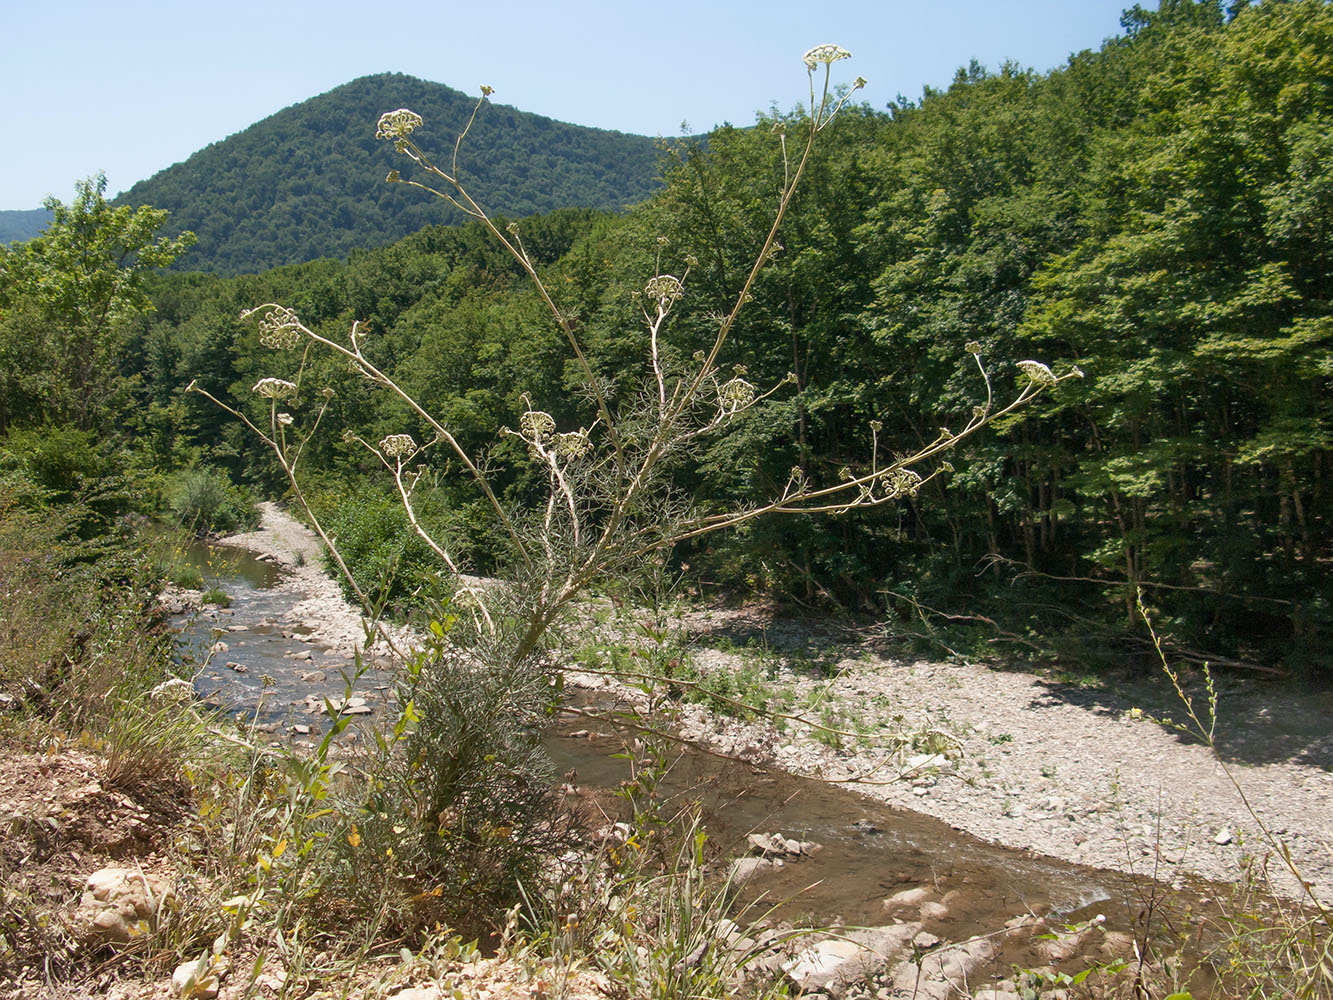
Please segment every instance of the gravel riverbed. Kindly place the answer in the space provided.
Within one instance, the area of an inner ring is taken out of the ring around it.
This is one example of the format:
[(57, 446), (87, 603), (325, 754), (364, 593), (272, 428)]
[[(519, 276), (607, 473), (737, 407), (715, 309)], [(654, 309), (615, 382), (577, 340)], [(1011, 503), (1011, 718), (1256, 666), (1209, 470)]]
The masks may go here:
[[(1263, 864), (1278, 891), (1298, 897), (1301, 887), (1275, 856), (1226, 772), (1230, 770), (1263, 823), (1286, 845), (1303, 878), (1327, 901), (1333, 892), (1333, 697), (1226, 679), (1219, 709), (1218, 740), (1226, 766), (1207, 748), (1145, 716), (1184, 715), (1160, 683), (1117, 682), (1114, 690), (1062, 683), (1033, 673), (998, 670), (979, 663), (945, 663), (897, 656), (809, 620), (755, 608), (691, 611), (681, 623), (694, 642), (696, 659), (703, 670), (737, 670), (755, 653), (718, 637), (762, 637), (766, 666), (812, 716), (859, 735), (836, 748), (799, 722), (778, 729), (709, 713), (699, 704), (682, 708), (681, 734), (718, 752), (842, 783), (880, 801), (925, 813), (979, 837), (1060, 859), (1171, 880), (1189, 873), (1224, 882), (1237, 880), (1248, 862)], [(289, 618), (314, 629), (317, 640), (346, 651), (365, 640), (360, 616), (320, 567), (318, 539), (274, 504), (263, 504), (260, 529), (222, 540), (268, 556), (288, 571), (280, 586), (297, 594)], [(896, 744), (897, 736), (928, 730), (946, 734), (959, 751), (948, 762)], [(615, 686), (601, 677), (571, 673), (571, 679), (592, 687)], [(807, 670), (813, 656), (822, 669)]]

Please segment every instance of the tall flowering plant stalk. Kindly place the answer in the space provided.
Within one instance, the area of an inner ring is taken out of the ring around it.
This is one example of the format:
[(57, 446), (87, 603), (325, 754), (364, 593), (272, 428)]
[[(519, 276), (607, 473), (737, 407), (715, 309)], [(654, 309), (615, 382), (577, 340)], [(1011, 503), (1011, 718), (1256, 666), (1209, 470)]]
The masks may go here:
[[(830, 68), (851, 54), (837, 45), (819, 45), (802, 57), (810, 81), (807, 114), (773, 129), (784, 170), (771, 225), (728, 311), (718, 315), (711, 344), (684, 364), (669, 361), (670, 320), (687, 293), (693, 258), (686, 256), (677, 275), (662, 269), (668, 241), (659, 236), (657, 259), (642, 291), (633, 293), (646, 333), (642, 391), (616, 399), (588, 360), (575, 317), (559, 305), (526, 249), (517, 223), (501, 229), (468, 191), (459, 173), (459, 150), (492, 90), (485, 86), (447, 161), (438, 160), (417, 142), (423, 119), (407, 108), (388, 112), (379, 119), (376, 136), (389, 142), (417, 168), (411, 178), (392, 170), (386, 180), (423, 190), (479, 221), (525, 272), (571, 351), (592, 406), (591, 425), (561, 430), (554, 418), (527, 400), (517, 428), (500, 431), (525, 443), (528, 459), (546, 474), (545, 500), (536, 511), (514, 512), (502, 503), (482, 463), (465, 449), (444, 422), (426, 409), (366, 356), (361, 326), (354, 323), (344, 343), (309, 330), (292, 311), (273, 302), (256, 307), (261, 344), (276, 348), (319, 348), (341, 356), (361, 375), (405, 402), (429, 431), (424, 442), (400, 432), (373, 444), (350, 432), (346, 437), (371, 452), (391, 475), (411, 526), (438, 558), (479, 636), (503, 643), (511, 666), (528, 659), (559, 615), (594, 580), (687, 540), (776, 514), (840, 513), (912, 496), (948, 464), (917, 472), (984, 426), (1025, 404), (1042, 391), (1077, 372), (1057, 376), (1040, 361), (1018, 362), (1028, 379), (1010, 402), (998, 405), (978, 345), (969, 344), (987, 396), (960, 431), (941, 428), (933, 440), (909, 455), (885, 455), (878, 420), (869, 424), (869, 457), (860, 467), (844, 467), (836, 483), (814, 483), (795, 467), (780, 490), (766, 501), (723, 511), (700, 510), (671, 483), (672, 463), (780, 391), (794, 376), (764, 388), (750, 382), (743, 367), (725, 365), (723, 355), (760, 274), (781, 248), (777, 237), (819, 137), (865, 80), (833, 89)], [(424, 528), (412, 501), (429, 452), (443, 449), (473, 477), (516, 557), (512, 585), (481, 585), (465, 577), (453, 552)], [(291, 410), (304, 391), (299, 372), (294, 380), (263, 378), (253, 390), (271, 402), (267, 428), (214, 398), (244, 423), (274, 452), (295, 494), (362, 602), (370, 606), (305, 500), (296, 476), (303, 446), (318, 426), (328, 395), (305, 435), (291, 438)]]

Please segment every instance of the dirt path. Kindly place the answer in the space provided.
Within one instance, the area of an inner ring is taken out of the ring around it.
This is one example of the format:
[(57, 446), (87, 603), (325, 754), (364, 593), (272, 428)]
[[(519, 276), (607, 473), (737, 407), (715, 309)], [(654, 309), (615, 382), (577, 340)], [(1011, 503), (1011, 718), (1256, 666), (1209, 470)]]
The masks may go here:
[[(897, 658), (818, 634), (818, 626), (751, 611), (700, 611), (682, 623), (703, 648), (696, 656), (704, 669), (736, 671), (758, 654), (799, 706), (861, 736), (841, 749), (829, 748), (805, 727), (790, 724), (782, 731), (714, 715), (695, 705), (684, 708), (683, 732), (722, 753), (843, 782), (879, 800), (932, 815), (976, 836), (1074, 862), (1172, 879), (1189, 872), (1224, 882), (1237, 880), (1248, 859), (1265, 862), (1276, 887), (1292, 896), (1300, 887), (1268, 849), (1223, 768), (1206, 748), (1135, 713), (1182, 716), (1158, 685), (1108, 691), (1062, 685), (1029, 673)], [(1286, 843), (1303, 876), (1326, 901), (1333, 895), (1333, 697), (1228, 684), (1219, 709), (1219, 743), (1249, 800), (1271, 831)], [(311, 532), (272, 504), (264, 504), (261, 530), (223, 540), (271, 556), (290, 572), (283, 586), (304, 594), (291, 616), (316, 628), (321, 639), (346, 648), (363, 640), (359, 614), (319, 568), (319, 544)], [(895, 734), (934, 728), (958, 741), (962, 757), (940, 769), (929, 765), (904, 780), (891, 780), (911, 752), (891, 756), (887, 751)], [(760, 652), (736, 650), (748, 635), (773, 644)], [(733, 637), (728, 652), (706, 648), (722, 636)], [(832, 681), (809, 676), (812, 655)]]

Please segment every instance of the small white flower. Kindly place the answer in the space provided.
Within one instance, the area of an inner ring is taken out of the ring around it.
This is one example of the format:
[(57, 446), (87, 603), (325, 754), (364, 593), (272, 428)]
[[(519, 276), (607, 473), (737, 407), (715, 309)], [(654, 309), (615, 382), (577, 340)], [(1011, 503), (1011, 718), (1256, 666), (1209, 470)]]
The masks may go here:
[(384, 455), (393, 458), (409, 455), (416, 450), (416, 443), (410, 434), (394, 434), (387, 436), (379, 442), (379, 446)]
[(803, 61), (809, 70), (814, 70), (820, 62), (828, 66), (834, 62), (851, 57), (851, 53), (839, 46), (831, 44), (822, 44), (812, 48), (804, 54)]
[(294, 419), (290, 413), (285, 412), (281, 412), (276, 415), (277, 423), (283, 426), (290, 426), (293, 422)]
[(1023, 360), (1016, 363), (1019, 368), (1035, 383), (1042, 386), (1054, 385), (1057, 381), (1051, 369), (1043, 363), (1032, 360)]
[(252, 387), (252, 391), (263, 397), (275, 400), (294, 398), (297, 386), (293, 383), (282, 379), (268, 377), (260, 380)]
[(398, 141), (404, 139), (416, 129), (423, 125), (423, 120), (420, 116), (408, 109), (402, 108), (383, 114), (379, 120), (375, 138), (388, 139)]

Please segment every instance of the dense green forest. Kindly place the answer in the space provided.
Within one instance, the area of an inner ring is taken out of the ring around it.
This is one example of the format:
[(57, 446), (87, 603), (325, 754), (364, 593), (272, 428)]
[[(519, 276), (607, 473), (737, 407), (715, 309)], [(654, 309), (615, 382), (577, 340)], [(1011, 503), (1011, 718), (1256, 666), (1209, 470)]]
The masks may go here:
[[(1123, 35), (1049, 73), (972, 65), (919, 101), (849, 109), (829, 128), (781, 237), (785, 248), (764, 272), (728, 350), (760, 385), (795, 372), (796, 382), (676, 474), (703, 507), (752, 503), (778, 490), (794, 465), (815, 481), (831, 481), (869, 456), (869, 425), (904, 453), (965, 422), (986, 393), (967, 348), (978, 344), (1003, 398), (1024, 378), (1013, 362), (1031, 358), (1086, 374), (953, 453), (951, 471), (895, 506), (834, 517), (765, 520), (676, 557), (689, 583), (767, 588), (796, 598), (874, 610), (963, 651), (1137, 655), (1145, 649), (1133, 602), (1138, 589), (1180, 654), (1327, 674), (1333, 617), (1330, 404), (1333, 266), (1333, 10), (1322, 0), (1225, 5), (1218, 0), (1163, 0), (1160, 11), (1129, 10)], [(273, 468), (235, 421), (183, 387), (192, 381), (258, 416), (252, 384), (298, 364), (261, 349), (243, 309), (278, 300), (327, 337), (343, 339), (355, 319), (371, 337), (368, 353), (470, 447), (485, 451), (513, 497), (533, 488), (520, 446), (496, 435), (532, 403), (568, 429), (592, 424), (589, 403), (572, 392), (566, 345), (516, 265), (475, 225), (426, 227), (389, 246), (238, 277), (174, 273), (144, 280), (153, 310), (126, 310), (114, 333), (119, 367), (101, 378), (95, 422), (104, 460), (135, 468), (224, 467), (235, 480), (280, 490)], [(644, 378), (644, 336), (629, 294), (649, 278), (664, 236), (663, 271), (697, 257), (669, 344), (684, 357), (708, 342), (771, 218), (783, 170), (771, 119), (665, 150), (661, 191), (624, 215), (570, 208), (520, 220), (521, 235), (565, 312), (573, 315), (609, 390), (628, 398)], [(239, 272), (279, 259), (348, 252), (348, 243), (322, 243), (321, 225), (344, 214), (367, 244), (404, 230), (362, 228), (391, 200), (405, 229), (443, 218), (438, 201), (382, 179), (392, 160), (370, 160), (375, 114), (405, 104), (436, 126), (421, 142), (446, 154), (465, 112), (414, 105), (408, 77), (376, 77), (378, 105), (356, 111), (364, 141), (344, 139), (353, 103), (273, 139), (268, 182), (231, 175), (222, 144), (190, 160), (218, 199), (280, 199), (292, 209), (184, 266)], [(351, 427), (367, 439), (420, 430), (407, 411), (327, 357), (310, 356), (304, 377), (337, 393), (304, 460), (347, 524), (395, 525), (382, 481), (341, 435)], [(13, 263), (42, 241), (0, 259), (6, 292), (0, 348), (9, 352), (0, 398), (9, 467), (23, 467), (13, 443), (42, 421), (78, 421), (23, 381), (33, 295), (12, 283)], [(499, 558), (470, 480), (441, 460), (427, 513), (483, 572)], [(517, 127), (508, 109), (484, 107), (463, 160), (483, 194), (489, 171), (523, 163), (544, 190), (557, 166), (519, 159), (497, 144)], [(356, 179), (332, 194), (297, 189), (303, 166)], [(131, 198), (173, 207), (169, 172)], [(365, 544), (368, 563), (390, 565), (406, 545)], [(214, 221), (181, 208), (170, 225), (208, 232)], [(976, 625), (960, 633), (924, 607)], [(520, 200), (515, 215), (550, 207)]]
[[(244, 273), (325, 257), (343, 257), (354, 249), (383, 245), (433, 223), (463, 221), (422, 199), (382, 183), (389, 169), (399, 166), (391, 148), (375, 139), (374, 123), (382, 112), (406, 105), (424, 116), (443, 156), (451, 150), (455, 131), (467, 121), (476, 99), (448, 87), (401, 74), (366, 76), (279, 112), (132, 186), (116, 203), (168, 209), (174, 231), (194, 231), (199, 243), (184, 267), (224, 274)], [(475, 123), (462, 164), (469, 184), (488, 211), (523, 216), (564, 207), (618, 209), (648, 197), (657, 180), (655, 142), (651, 138), (566, 124), (496, 103)]]

